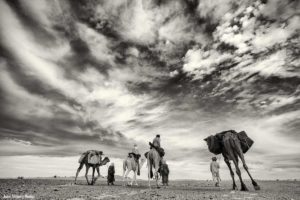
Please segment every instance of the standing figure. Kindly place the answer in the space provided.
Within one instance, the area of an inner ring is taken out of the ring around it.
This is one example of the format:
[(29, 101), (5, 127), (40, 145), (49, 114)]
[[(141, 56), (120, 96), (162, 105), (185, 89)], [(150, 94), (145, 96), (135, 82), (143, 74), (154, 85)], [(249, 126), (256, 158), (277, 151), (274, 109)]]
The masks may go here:
[(115, 173), (115, 170), (114, 163), (111, 163), (111, 164), (108, 169), (107, 182), (108, 186), (109, 184), (114, 185), (115, 179), (115, 175), (114, 177)]
[(213, 181), (215, 182), (215, 186), (218, 187), (220, 186), (220, 182), (221, 180), (219, 174), (219, 169), (220, 167), (216, 157), (212, 157), (212, 162), (210, 164), (210, 170), (212, 174)]
[(162, 178), (162, 182), (164, 186), (168, 186), (169, 169), (168, 165), (165, 160), (162, 160), (162, 164), (160, 170), (160, 171)]

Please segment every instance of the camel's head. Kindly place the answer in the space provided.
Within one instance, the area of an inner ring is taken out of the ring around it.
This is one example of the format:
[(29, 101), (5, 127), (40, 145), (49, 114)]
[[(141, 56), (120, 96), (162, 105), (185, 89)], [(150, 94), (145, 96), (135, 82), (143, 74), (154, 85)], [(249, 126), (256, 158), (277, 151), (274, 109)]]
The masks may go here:
[(207, 143), (208, 146), (210, 143), (210, 141), (212, 136), (209, 136), (203, 140)]
[(107, 157), (106, 157), (101, 161), (101, 165), (106, 165), (109, 161), (110, 163), (110, 159)]

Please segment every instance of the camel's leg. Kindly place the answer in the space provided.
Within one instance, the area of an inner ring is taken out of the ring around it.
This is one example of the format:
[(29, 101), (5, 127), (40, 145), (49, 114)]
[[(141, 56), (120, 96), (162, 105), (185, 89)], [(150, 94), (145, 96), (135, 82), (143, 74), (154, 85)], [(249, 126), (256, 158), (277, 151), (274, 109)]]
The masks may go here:
[(92, 180), (91, 184), (94, 185), (95, 181), (94, 177), (95, 171), (95, 167), (92, 167), (93, 171), (92, 172)]
[(76, 185), (77, 178), (79, 174), (79, 173), (81, 170), (84, 164), (82, 163), (81, 162), (77, 170), (75, 178), (75, 183)]
[[(260, 187), (257, 183), (252, 177), (249, 171), (245, 161), (243, 153), (241, 149), (242, 148), (240, 148), (235, 151), (239, 154), (238, 155), (240, 158), (243, 164), (244, 169), (245, 169), (249, 176), (252, 182), (253, 186), (255, 190), (260, 190)], [(239, 146), (241, 145), (239, 144), (238, 144)]]
[[(129, 171), (128, 169), (125, 175), (126, 181), (128, 178), (128, 174), (130, 173), (130, 169)], [(129, 184), (128, 180), (127, 183), (128, 184)]]
[(137, 172), (134, 172), (134, 182), (135, 184), (134, 185), (138, 186), (136, 179)]
[(135, 182), (135, 185), (138, 186), (136, 175), (136, 172), (135, 174), (135, 180), (134, 178)]
[(160, 168), (159, 164), (160, 164), (159, 161), (160, 163), (159, 159), (156, 159), (154, 164), (155, 166), (155, 173), (156, 187), (159, 188), (160, 188), (158, 184), (159, 174), (158, 170), (159, 172), (159, 166)]
[(248, 190), (242, 179), (241, 172), (238, 165), (238, 155), (236, 151), (235, 150), (240, 147), (238, 146), (237, 146), (234, 140), (235, 139), (229, 139), (228, 141), (224, 141), (224, 146), (226, 150), (226, 151), (233, 162), (235, 166), (236, 170), (236, 174), (237, 174), (240, 180), (241, 186), (241, 191), (246, 191)]
[(96, 168), (98, 175), (99, 178), (101, 176), (100, 172), (99, 167)]
[(241, 191), (248, 191), (248, 190), (242, 179), (241, 172), (239, 168), (238, 162), (238, 158), (233, 158), (233, 161), (235, 165), (236, 171), (237, 174), (240, 180), (241, 186)]
[(125, 175), (126, 169), (124, 167), (123, 172), (123, 186), (125, 186)]
[(85, 177), (88, 184), (89, 186), (90, 184), (88, 178), (88, 173), (90, 166), (86, 165), (84, 166), (86, 166), (86, 170)]
[(150, 178), (151, 174), (150, 176), (151, 171), (150, 173), (152, 166), (149, 159), (147, 160), (148, 172), (148, 181), (149, 189), (151, 189), (151, 183)]
[(94, 177), (94, 181), (95, 183), (100, 176), (101, 176), (100, 173), (99, 166), (97, 167), (96, 168), (98, 175), (97, 177)]
[(237, 146), (235, 140), (233, 139), (227, 140), (229, 141), (224, 142), (224, 146), (226, 150), (229, 155), (235, 166), (236, 173), (238, 176), (240, 180), (241, 184), (241, 190), (244, 191), (248, 191), (248, 190), (244, 182), (243, 181), (241, 173), (239, 166), (238, 154), (237, 153), (235, 150), (241, 147), (239, 146)]
[(238, 176), (240, 180), (241, 186), (241, 191), (248, 191), (248, 190), (242, 179), (241, 172), (238, 165), (238, 155), (236, 151), (235, 150), (240, 147), (239, 146), (238, 147), (233, 139), (231, 139), (227, 142), (224, 142), (224, 145), (227, 150), (228, 153), (234, 164), (236, 169), (236, 173)]
[(125, 186), (125, 179), (127, 179), (127, 176), (129, 172), (126, 171), (129, 171), (127, 164), (127, 162), (125, 159), (123, 162), (123, 186)]
[(131, 182), (131, 186), (132, 186), (134, 181), (136, 181), (136, 173), (138, 172), (134, 171), (132, 172), (134, 173), (133, 178)]
[(224, 160), (228, 167), (229, 168), (233, 183), (233, 189), (234, 191), (237, 187), (235, 182), (234, 173), (231, 167), (230, 161), (226, 158)]
[[(123, 183), (125, 179), (128, 185), (129, 183), (127, 181), (128, 175), (130, 172), (131, 171), (127, 169), (126, 172), (124, 170), (125, 174), (124, 172), (125, 175), (123, 177)], [(124, 183), (124, 185), (125, 185), (125, 184)]]

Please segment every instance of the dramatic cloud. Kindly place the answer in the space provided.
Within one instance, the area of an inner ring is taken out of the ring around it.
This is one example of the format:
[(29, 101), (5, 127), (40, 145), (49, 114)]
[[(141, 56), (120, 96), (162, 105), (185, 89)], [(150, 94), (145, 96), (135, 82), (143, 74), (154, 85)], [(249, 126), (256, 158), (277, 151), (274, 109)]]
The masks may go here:
[[(72, 175), (76, 168), (79, 154), (89, 149), (103, 150), (117, 166), (117, 172), (121, 173), (121, 163), (134, 144), (138, 143), (141, 153), (148, 151), (148, 143), (157, 134), (161, 135), (172, 178), (210, 178), (207, 168), (211, 157), (203, 140), (207, 136), (227, 129), (244, 130), (256, 141), (246, 157), (255, 177), (263, 179), (292, 178), (299, 172), (299, 154), (300, 102), (299, 13), (300, 5), (298, 1), (237, 1), (233, 0), (219, 1), (202, 0), (198, 1), (129, 1), (125, 0), (57, 1), (35, 0), (31, 1), (11, 0), (0, 1), (0, 176), (33, 176)], [(222, 162), (222, 177), (229, 178), (226, 166)], [(47, 173), (34, 170), (48, 165)], [(14, 169), (14, 173), (7, 172), (8, 164)], [(144, 169), (142, 178), (146, 177)]]

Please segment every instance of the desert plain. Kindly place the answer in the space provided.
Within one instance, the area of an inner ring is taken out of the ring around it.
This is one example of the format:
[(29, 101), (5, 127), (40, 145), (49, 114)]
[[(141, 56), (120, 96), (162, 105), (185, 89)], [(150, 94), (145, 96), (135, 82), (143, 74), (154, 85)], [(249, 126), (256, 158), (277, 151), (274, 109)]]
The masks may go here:
[(168, 187), (162, 186), (158, 189), (154, 187), (154, 182), (152, 182), (153, 186), (151, 189), (148, 188), (147, 181), (141, 180), (139, 182), (139, 186), (123, 186), (121, 180), (117, 180), (114, 186), (108, 186), (105, 179), (98, 179), (95, 185), (87, 185), (85, 181), (81, 178), (76, 185), (73, 182), (72, 178), (45, 178), (25, 179), (0, 179), (0, 199), (68, 199), (73, 200), (96, 199), (174, 199), (186, 200), (197, 199), (213, 200), (211, 199), (228, 200), (232, 199), (239, 200), (263, 200), (267, 199), (290, 200), (300, 199), (300, 182), (296, 180), (276, 180), (272, 181), (260, 180), (258, 181), (261, 187), (261, 191), (255, 191), (249, 181), (246, 182), (249, 191), (245, 192), (231, 190), (231, 181), (222, 181), (221, 187), (215, 187), (211, 181), (201, 180), (171, 180)]

